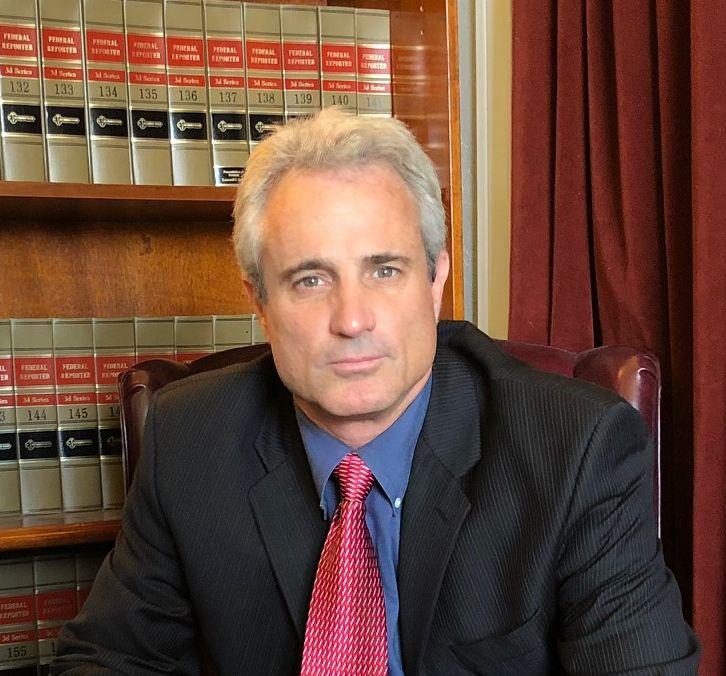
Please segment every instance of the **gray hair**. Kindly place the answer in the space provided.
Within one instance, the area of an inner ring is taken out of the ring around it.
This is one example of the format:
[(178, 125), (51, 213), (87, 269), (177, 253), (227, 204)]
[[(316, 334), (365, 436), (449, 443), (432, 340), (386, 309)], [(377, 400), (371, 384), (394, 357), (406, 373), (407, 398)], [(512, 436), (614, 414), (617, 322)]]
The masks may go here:
[(262, 217), (271, 190), (289, 170), (329, 171), (336, 169), (359, 168), (374, 164), (387, 166), (398, 174), (411, 192), (419, 211), (419, 223), (426, 253), (429, 272), (433, 281), (437, 258), (445, 246), (446, 232), (445, 214), (441, 199), (441, 191), (433, 164), (406, 126), (393, 118), (359, 117), (334, 108), (325, 108), (313, 117), (293, 120), (275, 130), (253, 150), (239, 187), (234, 208), (234, 246), (237, 258), (244, 275), (254, 288), (259, 299), (264, 301), (265, 293), (261, 265), (261, 233)]

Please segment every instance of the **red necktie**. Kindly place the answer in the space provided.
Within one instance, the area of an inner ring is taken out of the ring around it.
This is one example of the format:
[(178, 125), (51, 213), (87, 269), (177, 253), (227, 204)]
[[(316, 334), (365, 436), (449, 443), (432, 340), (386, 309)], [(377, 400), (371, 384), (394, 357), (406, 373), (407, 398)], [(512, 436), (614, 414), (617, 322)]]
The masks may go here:
[(308, 614), (303, 652), (301, 676), (356, 675), (385, 676), (387, 672), (387, 647), (385, 606), (379, 568), (365, 519), (365, 500), (375, 480), (370, 470), (357, 455), (348, 454), (334, 471), (342, 497), (331, 523), (318, 566)]

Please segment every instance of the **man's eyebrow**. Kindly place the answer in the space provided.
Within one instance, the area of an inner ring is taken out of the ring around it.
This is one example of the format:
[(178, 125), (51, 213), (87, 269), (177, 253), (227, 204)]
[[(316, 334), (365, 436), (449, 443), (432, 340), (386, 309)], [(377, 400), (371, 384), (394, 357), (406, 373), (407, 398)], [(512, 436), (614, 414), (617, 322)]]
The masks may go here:
[(393, 252), (383, 252), (385, 253), (375, 254), (364, 257), (364, 262), (371, 265), (379, 265), (394, 262), (399, 262), (405, 265), (410, 264), (412, 259), (407, 256)]
[(321, 258), (314, 258), (302, 261), (296, 265), (287, 268), (281, 272), (280, 277), (283, 280), (288, 280), (300, 272), (312, 270), (323, 270), (327, 272), (332, 272), (334, 268), (332, 261)]

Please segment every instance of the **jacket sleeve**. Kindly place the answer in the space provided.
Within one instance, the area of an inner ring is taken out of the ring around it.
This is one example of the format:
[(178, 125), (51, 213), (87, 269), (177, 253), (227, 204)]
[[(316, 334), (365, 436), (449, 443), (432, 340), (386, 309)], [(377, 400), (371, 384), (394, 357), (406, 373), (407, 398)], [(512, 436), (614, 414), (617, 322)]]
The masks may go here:
[(680, 593), (673, 574), (665, 567), (652, 509), (652, 481), (653, 451), (648, 432), (640, 416), (628, 404), (622, 403), (611, 408), (603, 415), (593, 432), (582, 460), (560, 545), (558, 565), (558, 631), (557, 642), (560, 661), (566, 673), (579, 674), (619, 673), (636, 674), (696, 674), (699, 650), (694, 634), (683, 618)]
[(156, 479), (155, 406), (152, 402), (147, 419), (144, 447), (124, 509), (121, 532), (112, 551), (103, 563), (87, 600), (78, 616), (64, 626), (60, 634), (58, 653), (51, 667), (51, 674), (154, 674), (163, 673), (190, 674), (199, 672), (196, 642), (196, 628), (183, 573), (176, 555), (174, 540), (158, 497)]

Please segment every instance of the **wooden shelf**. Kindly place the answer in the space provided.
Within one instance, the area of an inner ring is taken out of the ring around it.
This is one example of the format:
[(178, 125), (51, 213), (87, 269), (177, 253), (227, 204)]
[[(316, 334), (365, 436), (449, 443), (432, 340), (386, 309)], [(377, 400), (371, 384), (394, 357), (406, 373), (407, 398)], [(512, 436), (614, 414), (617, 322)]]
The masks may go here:
[(12, 517), (0, 517), (0, 552), (92, 543), (113, 542), (120, 528), (120, 510), (105, 510), (101, 511)]
[(2, 220), (47, 221), (77, 220), (88, 221), (204, 221), (231, 221), (231, 214), (235, 191), (234, 187), (139, 186), (48, 183), (0, 181), (0, 212)]

